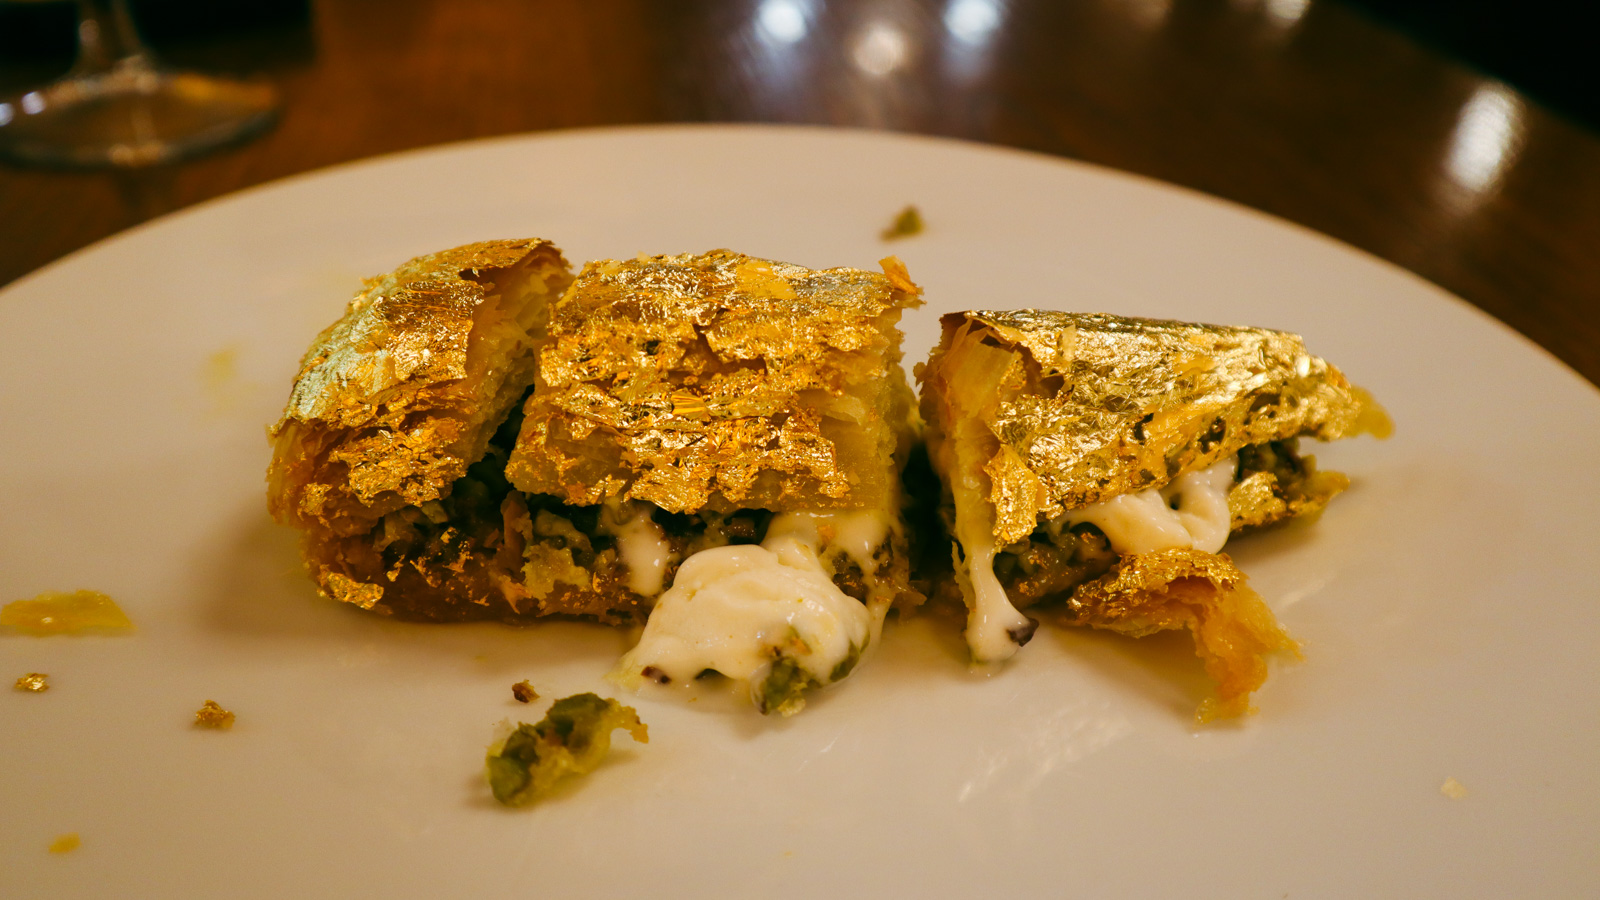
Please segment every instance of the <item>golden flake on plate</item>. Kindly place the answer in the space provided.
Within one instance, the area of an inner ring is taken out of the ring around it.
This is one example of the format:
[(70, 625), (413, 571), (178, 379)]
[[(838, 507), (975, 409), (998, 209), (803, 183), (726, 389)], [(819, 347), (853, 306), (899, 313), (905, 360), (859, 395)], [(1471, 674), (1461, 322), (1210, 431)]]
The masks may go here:
[(208, 699), (199, 710), (195, 711), (195, 722), (196, 726), (223, 730), (230, 729), (235, 721), (235, 714), (225, 709), (213, 700)]
[(48, 847), (48, 851), (53, 854), (64, 854), (77, 850), (81, 845), (81, 839), (79, 833), (74, 832), (62, 834), (55, 838)]
[(14, 684), (14, 690), (39, 693), (49, 689), (48, 678), (49, 676), (45, 673), (30, 672), (18, 678)]

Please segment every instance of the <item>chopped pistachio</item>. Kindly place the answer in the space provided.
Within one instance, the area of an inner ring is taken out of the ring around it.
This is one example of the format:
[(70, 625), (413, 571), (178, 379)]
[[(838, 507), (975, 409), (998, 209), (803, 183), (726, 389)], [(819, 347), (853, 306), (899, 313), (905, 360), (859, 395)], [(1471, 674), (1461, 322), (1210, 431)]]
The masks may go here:
[(751, 697), (759, 711), (764, 714), (776, 712), (787, 717), (801, 711), (806, 703), (804, 695), (806, 691), (822, 685), (811, 674), (798, 664), (793, 657), (783, 656), (774, 661), (765, 677), (753, 681), (751, 685)]
[[(805, 707), (805, 692), (837, 682), (847, 677), (860, 660), (862, 648), (852, 643), (848, 653), (831, 671), (826, 681), (821, 680), (801, 665), (796, 656), (780, 650), (764, 677), (754, 678), (751, 683), (751, 697), (760, 712), (766, 714), (776, 712), (787, 717), (799, 712)], [(810, 653), (810, 648), (795, 634), (789, 646), (799, 641), (801, 654)]]
[(648, 743), (648, 731), (633, 708), (591, 693), (583, 693), (556, 701), (543, 719), (535, 724), (522, 723), (502, 742), (491, 748), (486, 760), (486, 776), (496, 801), (509, 806), (527, 805), (547, 795), (556, 783), (568, 775), (583, 775), (596, 769), (610, 749), (612, 730), (625, 728), (637, 742)]
[(881, 239), (887, 241), (915, 235), (921, 233), (924, 228), (924, 223), (916, 206), (908, 205), (897, 216), (889, 227), (883, 230), (880, 234)]

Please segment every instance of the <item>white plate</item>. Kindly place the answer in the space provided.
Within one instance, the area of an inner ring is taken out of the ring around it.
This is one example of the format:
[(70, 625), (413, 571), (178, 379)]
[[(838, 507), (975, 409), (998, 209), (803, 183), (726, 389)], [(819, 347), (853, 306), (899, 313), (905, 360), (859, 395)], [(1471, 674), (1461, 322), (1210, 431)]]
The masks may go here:
[[(1423, 281), (1317, 235), (1203, 196), (1087, 166), (1000, 149), (872, 133), (729, 127), (580, 132), (482, 142), (372, 160), (251, 190), (135, 229), (25, 278), (0, 294), (0, 600), (86, 586), (111, 593), (139, 624), (133, 637), (0, 638), (0, 680), (44, 670), (49, 693), (0, 692), (0, 896), (17, 897), (971, 896), (992, 893), (1113, 897), (1593, 896), (1599, 889), (1600, 589), (1594, 576), (1600, 395), (1538, 348)], [(393, 623), (319, 600), (299, 571), (294, 538), (264, 514), (265, 424), (276, 418), (302, 351), (365, 277), (418, 254), (482, 238), (552, 237), (574, 260), (727, 247), (813, 266), (864, 265), (896, 252), (927, 291), (928, 306), (906, 317), (908, 357), (924, 355), (942, 310), (1033, 305), (1270, 326), (1296, 331), (1389, 405), (1398, 434), (1320, 448), (1322, 464), (1350, 472), (1356, 484), (1316, 525), (1238, 542), (1230, 549), (1306, 648), (1305, 663), (1277, 668), (1245, 724), (1194, 730), (1189, 717), (1206, 686), (1184, 640), (1045, 630), (1001, 675), (969, 676), (955, 634), (925, 619), (894, 627), (872, 664), (788, 722), (651, 691), (632, 700), (652, 729), (647, 747), (622, 740), (604, 768), (544, 805), (508, 812), (487, 798), (480, 762), (496, 721), (542, 714), (510, 700), (509, 684), (528, 677), (546, 698), (598, 689), (627, 636), (588, 625), (434, 627)], [(909, 201), (921, 206), (928, 231), (886, 247), (877, 233)], [(209, 697), (239, 714), (232, 732), (195, 730), (190, 713)], [(66, 831), (83, 836), (74, 854), (45, 852)], [(1461, 800), (1440, 793), (1447, 777), (1467, 788)]]

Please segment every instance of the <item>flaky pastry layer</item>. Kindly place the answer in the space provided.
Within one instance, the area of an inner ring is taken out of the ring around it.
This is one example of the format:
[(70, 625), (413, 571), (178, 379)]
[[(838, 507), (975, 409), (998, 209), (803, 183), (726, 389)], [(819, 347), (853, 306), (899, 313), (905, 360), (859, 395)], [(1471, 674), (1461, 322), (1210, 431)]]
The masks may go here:
[(383, 514), (440, 499), (484, 452), (490, 437), (534, 378), (534, 346), (544, 333), (550, 306), (571, 279), (561, 251), (545, 240), (487, 241), (413, 259), (386, 276), (371, 280), (349, 304), (343, 317), (320, 334), (304, 357), (283, 417), (270, 431), (275, 451), (269, 474), (269, 505), (276, 518), (302, 527), (346, 536), (369, 529)]
[(552, 320), (549, 343), (540, 355), (540, 386), (524, 406), (524, 420), (506, 474), (524, 492), (553, 495), (573, 504), (594, 504), (612, 498), (646, 501), (670, 513), (761, 508), (777, 511), (886, 507), (896, 489), (896, 465), (911, 441), (915, 410), (900, 364), (898, 320), (903, 309), (920, 304), (920, 291), (892, 257), (881, 274), (852, 269), (813, 270), (721, 250), (709, 253), (587, 264)]
[(1249, 696), (1267, 680), (1267, 655), (1281, 652), (1299, 656), (1299, 645), (1282, 629), (1272, 612), (1227, 555), (1177, 549), (1122, 557), (1110, 572), (1078, 588), (1065, 603), (1066, 622), (1109, 630), (1139, 638), (1162, 630), (1187, 629), (1193, 637), (1197, 653), (1215, 684), (1215, 695), (1202, 702), (1195, 717), (1202, 722), (1252, 713)]
[[(855, 509), (889, 510), (898, 524), (898, 473), (916, 426), (914, 402), (899, 366), (898, 316), (918, 295), (898, 261), (886, 261), (886, 275), (841, 268), (819, 272), (730, 253), (591, 264), (575, 286), (558, 250), (543, 240), (489, 242), (418, 258), (368, 285), (307, 353), (283, 418), (276, 426), (268, 499), (275, 517), (304, 530), (306, 562), (323, 594), (380, 613), (434, 621), (573, 615), (613, 622), (641, 620), (685, 556), (707, 547), (760, 540), (773, 511)], [(842, 589), (867, 603), (914, 602), (904, 532), (897, 523), (876, 553), (872, 573), (831, 549), (820, 560)]]
[(943, 480), (948, 521), (960, 551), (952, 577), (970, 611), (968, 636), (975, 653), (1001, 658), (1010, 653), (992, 622), (1004, 622), (1017, 647), (1032, 633), (1016, 609), (1064, 600), (1068, 621), (1137, 636), (1173, 627), (1190, 629), (1219, 693), (1200, 710), (1201, 720), (1249, 712), (1249, 696), (1266, 678), (1265, 654), (1296, 648), (1227, 556), (1189, 548), (1120, 554), (1097, 526), (1071, 514), (1125, 495), (1162, 489), (1179, 477), (1236, 457), (1227, 496), (1226, 529), (1235, 533), (1317, 513), (1350, 482), (1340, 473), (1318, 471), (1313, 457), (1299, 455), (1294, 444), (1303, 435), (1328, 441), (1370, 430), (1384, 436), (1390, 428), (1385, 413), (1335, 367), (1306, 351), (1300, 337), (1271, 330), (1035, 310), (956, 313), (942, 317), (943, 340), (921, 372), (930, 459)]
[(1307, 352), (1299, 336), (1272, 330), (1036, 310), (954, 313), (941, 318), (945, 336), (923, 373), (923, 408), (936, 465), (949, 472), (957, 466), (942, 438), (956, 422), (976, 422), (987, 499), (994, 509), (993, 531), (999, 545), (1026, 537), (1039, 520), (1133, 491), (1163, 487), (1181, 473), (1202, 469), (1249, 446), (1306, 436), (1330, 440), (1384, 427), (1381, 411), (1334, 366)]

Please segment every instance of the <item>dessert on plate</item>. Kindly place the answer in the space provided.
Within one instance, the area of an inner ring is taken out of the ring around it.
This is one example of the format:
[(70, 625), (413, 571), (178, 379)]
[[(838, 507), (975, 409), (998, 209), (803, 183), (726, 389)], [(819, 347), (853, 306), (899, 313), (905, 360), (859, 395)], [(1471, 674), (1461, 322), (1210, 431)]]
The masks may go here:
[(417, 258), (367, 285), (306, 353), (282, 419), (273, 427), (268, 506), (278, 520), (302, 529), (307, 567), (325, 595), (378, 613), (434, 621), (575, 616), (645, 628), (612, 675), (624, 684), (685, 682), (714, 672), (745, 683), (762, 712), (797, 712), (810, 689), (842, 680), (876, 642), (889, 609), (920, 604), (929, 574), (913, 572), (903, 508), (943, 493), (939, 514), (953, 538), (953, 578), (969, 611), (966, 638), (977, 662), (1005, 660), (1030, 638), (1036, 623), (1021, 610), (1058, 601), (1067, 621), (1134, 635), (1187, 627), (1218, 689), (1200, 717), (1240, 715), (1266, 676), (1265, 655), (1297, 648), (1222, 549), (1230, 535), (1317, 513), (1349, 483), (1298, 452), (1299, 436), (1329, 440), (1388, 427), (1381, 409), (1293, 335), (1268, 330), (1032, 310), (945, 315), (942, 340), (920, 373), (928, 457), (943, 486), (904, 498), (902, 479), (919, 430), (918, 408), (901, 367), (899, 317), (922, 293), (892, 256), (878, 273), (846, 268), (816, 270), (727, 251), (590, 262), (576, 276), (548, 240), (487, 241)]
[(900, 471), (915, 436), (916, 404), (900, 365), (898, 318), (921, 294), (897, 260), (885, 260), (882, 274), (846, 268), (814, 270), (726, 251), (589, 263), (575, 279), (550, 243), (531, 239), (473, 245), (414, 260), (369, 285), (309, 350), (274, 438), (268, 500), (275, 517), (304, 530), (306, 562), (324, 594), (377, 612), (429, 620), (577, 615), (612, 623), (651, 620), (622, 670), (626, 678), (689, 679), (709, 670), (747, 681), (763, 710), (798, 710), (804, 690), (842, 678), (876, 637), (890, 605), (922, 600), (912, 585), (900, 510)]
[(386, 615), (432, 620), (516, 617), (518, 610), (502, 587), (521, 567), (503, 529), (505, 420), (518, 409), (535, 379), (535, 349), (545, 337), (550, 309), (572, 278), (561, 252), (547, 241), (529, 239), (473, 244), (413, 259), (386, 276), (370, 280), (338, 321), (320, 333), (304, 357), (283, 416), (270, 432), (274, 451), (268, 474), (268, 507), (277, 520), (301, 529), (307, 567), (323, 594)]
[(1054, 600), (1067, 621), (1136, 636), (1187, 627), (1218, 691), (1198, 711), (1202, 720), (1248, 712), (1250, 695), (1266, 679), (1266, 654), (1298, 649), (1222, 548), (1231, 535), (1317, 513), (1350, 482), (1340, 473), (1321, 471), (1297, 447), (1300, 436), (1329, 440), (1389, 428), (1382, 410), (1334, 366), (1306, 351), (1300, 337), (1277, 331), (1038, 310), (956, 312), (941, 318), (942, 339), (920, 374), (930, 457), (944, 484), (946, 524), (955, 541), (954, 576), (968, 609), (967, 641), (976, 662), (1004, 661), (1026, 643), (1037, 624), (1021, 611)]

